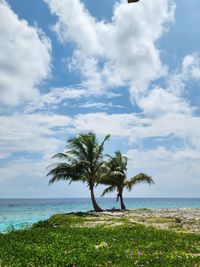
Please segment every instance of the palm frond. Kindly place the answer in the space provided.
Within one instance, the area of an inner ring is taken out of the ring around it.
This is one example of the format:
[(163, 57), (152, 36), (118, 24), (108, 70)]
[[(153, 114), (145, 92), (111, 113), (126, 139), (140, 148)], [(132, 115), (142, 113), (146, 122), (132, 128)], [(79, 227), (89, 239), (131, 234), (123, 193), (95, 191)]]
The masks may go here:
[(115, 186), (118, 188), (122, 188), (126, 177), (126, 166), (127, 162), (126, 157), (123, 157), (120, 151), (116, 151), (114, 156), (107, 155), (109, 159), (107, 160), (109, 161), (105, 162), (105, 173), (100, 179), (99, 183), (106, 185)]
[(103, 170), (103, 154), (102, 154), (104, 142), (110, 137), (108, 136), (105, 137), (102, 143), (98, 143), (95, 133), (91, 132), (87, 134), (80, 134), (73, 138), (69, 139), (66, 148), (67, 148), (66, 152), (62, 153), (58, 153), (52, 158), (58, 158), (65, 162), (56, 163), (48, 168), (52, 168), (46, 176), (52, 176), (50, 182), (51, 183), (61, 180), (79, 181), (79, 180), (90, 183), (95, 184), (98, 178), (101, 174)]
[(118, 170), (113, 170), (115, 171), (110, 172), (110, 176), (113, 177), (117, 177), (115, 178), (119, 177), (123, 177), (124, 175), (124, 173), (122, 171)]
[(110, 139), (110, 135), (106, 135), (104, 139), (103, 140), (100, 145), (96, 145), (94, 149), (95, 155), (95, 160), (94, 164), (95, 164), (100, 160), (102, 160), (103, 156), (102, 152), (103, 154), (103, 151), (105, 142)]
[(154, 183), (153, 179), (149, 176), (143, 173), (141, 173), (133, 177), (128, 180), (126, 180), (124, 184), (125, 186), (129, 191), (132, 190), (133, 186), (137, 184), (144, 183), (148, 183), (150, 185), (154, 184)]
[(68, 159), (69, 155), (68, 155), (65, 153), (58, 153), (54, 155), (53, 155), (52, 159), (58, 158), (59, 159)]
[(108, 141), (110, 139), (111, 135), (109, 134), (110, 135), (106, 135), (101, 144), (100, 147), (103, 147), (106, 141)]
[(97, 186), (98, 184), (109, 185), (115, 185), (115, 183), (111, 177), (106, 174), (104, 175), (102, 175), (98, 177), (97, 182)]
[(70, 155), (70, 151), (68, 151), (64, 153), (58, 153), (53, 156), (52, 159), (59, 158), (57, 159), (62, 159), (68, 162), (73, 164), (77, 163), (77, 159), (71, 156)]
[(105, 196), (104, 195), (112, 192), (116, 190), (116, 186), (111, 186), (107, 188), (103, 191), (101, 196)]
[(103, 151), (105, 142), (109, 140), (111, 135), (106, 135), (101, 144), (99, 145), (98, 154), (101, 154)]
[(51, 169), (47, 174), (47, 176), (51, 176), (53, 177), (49, 180), (49, 184), (51, 184), (57, 181), (63, 180), (78, 181), (82, 180), (82, 176), (84, 176), (83, 170), (82, 167), (82, 163), (79, 163), (75, 165), (71, 165), (66, 163), (58, 163), (53, 165), (56, 167), (51, 168)]
[(86, 159), (88, 155), (87, 154), (86, 148), (84, 140), (84, 136), (80, 135), (78, 137), (74, 138), (72, 142), (70, 142), (68, 146), (69, 146), (70, 149), (71, 147), (71, 154), (76, 156), (78, 159), (82, 159), (84, 158)]

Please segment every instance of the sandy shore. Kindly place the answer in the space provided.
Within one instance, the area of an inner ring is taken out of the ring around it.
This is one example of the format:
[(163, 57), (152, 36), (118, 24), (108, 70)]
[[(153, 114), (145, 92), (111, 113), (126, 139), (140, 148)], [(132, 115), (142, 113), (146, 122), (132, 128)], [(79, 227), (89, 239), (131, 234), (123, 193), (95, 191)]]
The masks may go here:
[(88, 227), (102, 224), (107, 225), (118, 225), (123, 223), (119, 220), (115, 220), (124, 218), (130, 222), (144, 224), (142, 225), (150, 226), (162, 229), (169, 229), (174, 230), (180, 232), (184, 232), (195, 233), (200, 234), (200, 208), (179, 208), (171, 209), (167, 208), (165, 209), (138, 209), (126, 211), (120, 212), (122, 211), (105, 211), (100, 213), (96, 213), (92, 212), (86, 213), (96, 216), (95, 220), (93, 219), (88, 219), (86, 223)]

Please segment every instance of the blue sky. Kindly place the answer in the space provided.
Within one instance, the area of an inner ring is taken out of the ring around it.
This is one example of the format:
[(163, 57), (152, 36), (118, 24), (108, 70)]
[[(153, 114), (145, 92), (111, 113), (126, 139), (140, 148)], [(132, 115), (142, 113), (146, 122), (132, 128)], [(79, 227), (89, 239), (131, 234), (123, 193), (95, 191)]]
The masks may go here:
[[(129, 197), (199, 197), (200, 174), (200, 113), (199, 109), (200, 97), (200, 33), (198, 29), (200, 22), (200, 4), (198, 0), (142, 0), (136, 4), (127, 4), (125, 0), (118, 1), (108, 0), (72, 0), (29, 0), (0, 0), (0, 124), (0, 198), (43, 197), (89, 197), (87, 187), (79, 183), (68, 186), (64, 181), (48, 187), (45, 168), (52, 162), (51, 155), (63, 150), (68, 138), (81, 132), (95, 131), (100, 141), (107, 134), (111, 134), (112, 138), (107, 144), (105, 152), (110, 154), (119, 149), (129, 158), (128, 176), (132, 176), (140, 172), (146, 172), (155, 180), (156, 185), (151, 187), (140, 185), (130, 193), (124, 193)], [(95, 190), (98, 197), (101, 193), (102, 188), (100, 187)]]

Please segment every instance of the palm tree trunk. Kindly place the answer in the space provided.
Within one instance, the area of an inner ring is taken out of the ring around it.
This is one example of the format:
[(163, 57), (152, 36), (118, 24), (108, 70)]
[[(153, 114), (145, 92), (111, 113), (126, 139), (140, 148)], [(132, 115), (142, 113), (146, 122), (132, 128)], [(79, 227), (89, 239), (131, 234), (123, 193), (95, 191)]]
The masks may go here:
[(119, 193), (120, 202), (121, 206), (121, 210), (125, 210), (126, 208), (125, 204), (124, 203), (122, 193)]
[(96, 201), (94, 193), (94, 186), (90, 186), (91, 199), (92, 201), (93, 207), (96, 212), (102, 212), (103, 211), (100, 207)]

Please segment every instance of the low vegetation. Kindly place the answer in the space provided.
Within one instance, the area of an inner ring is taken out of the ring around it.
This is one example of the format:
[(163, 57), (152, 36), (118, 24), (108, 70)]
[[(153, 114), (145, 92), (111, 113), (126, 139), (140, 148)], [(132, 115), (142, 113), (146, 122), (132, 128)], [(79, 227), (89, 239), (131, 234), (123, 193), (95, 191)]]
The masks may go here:
[(80, 214), (62, 215), (56, 215), (52, 217), (47, 221), (39, 222), (29, 229), (18, 231), (11, 231), (9, 234), (0, 234), (0, 266), (12, 266), (16, 267), (21, 266), (56, 266), (71, 266), (76, 267), (81, 266), (123, 266), (174, 266), (178, 267), (187, 266), (199, 266), (200, 262), (200, 235), (196, 234), (183, 233), (179, 233), (169, 230), (162, 230), (145, 226), (139, 223), (130, 222), (129, 219), (123, 216), (118, 216), (78, 213)]

